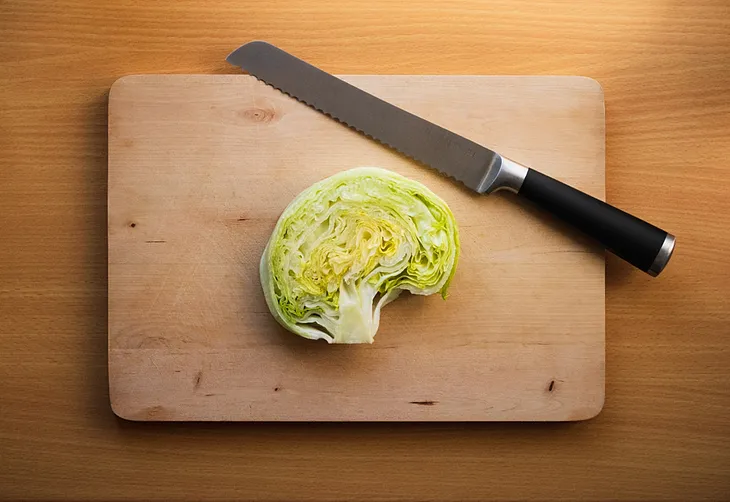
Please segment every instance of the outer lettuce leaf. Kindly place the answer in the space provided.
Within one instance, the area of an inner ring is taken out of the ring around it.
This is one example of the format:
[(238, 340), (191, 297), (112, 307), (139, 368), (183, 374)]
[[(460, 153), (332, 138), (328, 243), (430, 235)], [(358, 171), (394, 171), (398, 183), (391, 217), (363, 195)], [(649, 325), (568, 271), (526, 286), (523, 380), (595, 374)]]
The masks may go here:
[(455, 219), (445, 202), (423, 185), (392, 172), (376, 168), (357, 168), (334, 175), (315, 184), (296, 197), (281, 215), (262, 256), (260, 267), (261, 282), (269, 309), (278, 322), (290, 331), (309, 339), (324, 339), (331, 343), (372, 343), (379, 324), (381, 307), (396, 299), (403, 289), (422, 296), (440, 292), (445, 299), (449, 283), (455, 273), (459, 252), (459, 237)]

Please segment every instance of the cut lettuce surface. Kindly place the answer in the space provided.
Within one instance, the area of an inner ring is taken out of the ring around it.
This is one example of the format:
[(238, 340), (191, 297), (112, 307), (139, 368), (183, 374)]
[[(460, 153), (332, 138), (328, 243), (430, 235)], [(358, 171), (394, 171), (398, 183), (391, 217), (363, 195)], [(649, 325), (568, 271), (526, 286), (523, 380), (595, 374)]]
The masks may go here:
[(305, 338), (325, 340), (330, 343), (372, 343), (378, 328), (381, 308), (395, 299), (404, 290), (421, 296), (440, 292), (445, 299), (447, 289), (456, 269), (459, 252), (458, 228), (454, 216), (445, 202), (423, 185), (392, 172), (377, 168), (358, 168), (339, 173), (315, 184), (296, 197), (280, 216), (261, 259), (260, 278), (267, 304), (273, 316), (287, 329)]

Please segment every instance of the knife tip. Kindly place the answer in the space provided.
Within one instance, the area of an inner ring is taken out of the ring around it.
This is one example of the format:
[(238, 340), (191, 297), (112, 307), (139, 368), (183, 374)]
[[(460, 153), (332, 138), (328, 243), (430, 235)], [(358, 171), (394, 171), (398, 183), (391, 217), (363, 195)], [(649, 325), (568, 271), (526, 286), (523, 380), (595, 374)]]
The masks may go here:
[(226, 57), (226, 61), (237, 66), (241, 66), (246, 55), (247, 55), (254, 51), (264, 48), (273, 48), (273, 45), (263, 40), (254, 40), (242, 45), (233, 51)]

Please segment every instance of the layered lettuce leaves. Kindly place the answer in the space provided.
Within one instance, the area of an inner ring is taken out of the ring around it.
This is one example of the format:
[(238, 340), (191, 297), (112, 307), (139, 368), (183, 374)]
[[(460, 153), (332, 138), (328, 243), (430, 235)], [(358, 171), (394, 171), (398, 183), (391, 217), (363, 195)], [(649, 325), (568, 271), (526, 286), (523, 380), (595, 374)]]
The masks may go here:
[(378, 328), (381, 308), (398, 297), (403, 290), (420, 296), (440, 292), (445, 299), (447, 289), (456, 269), (459, 252), (458, 228), (454, 216), (445, 202), (422, 184), (386, 170), (377, 168), (358, 168), (339, 173), (315, 184), (296, 197), (280, 216), (261, 259), (260, 266), (261, 283), (270, 312), (285, 328), (305, 338), (325, 340), (330, 343), (372, 343)]

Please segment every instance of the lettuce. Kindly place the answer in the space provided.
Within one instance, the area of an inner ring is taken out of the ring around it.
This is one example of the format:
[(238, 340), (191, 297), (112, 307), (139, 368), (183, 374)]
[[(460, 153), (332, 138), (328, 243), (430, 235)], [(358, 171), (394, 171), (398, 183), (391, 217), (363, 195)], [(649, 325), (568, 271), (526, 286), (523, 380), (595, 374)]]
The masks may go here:
[(387, 170), (375, 168), (357, 168), (334, 175), (315, 184), (298, 195), (281, 214), (262, 256), (260, 264), (260, 278), (267, 304), (275, 319), (287, 329), (305, 338), (326, 340), (330, 343), (372, 343), (379, 324), (381, 309), (404, 291), (420, 295), (428, 295), (438, 292), (445, 298), (447, 289), (456, 269), (459, 252), (458, 230), (454, 216), (445, 202), (423, 185)]

